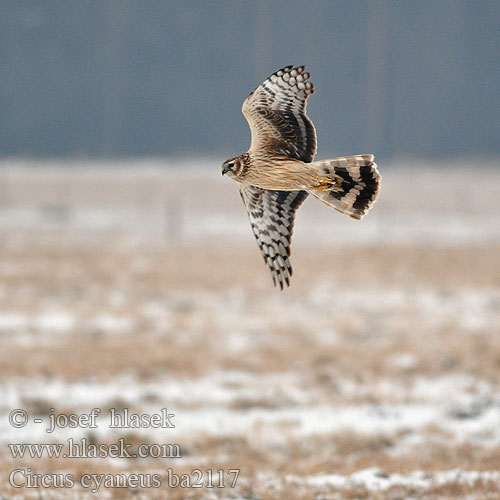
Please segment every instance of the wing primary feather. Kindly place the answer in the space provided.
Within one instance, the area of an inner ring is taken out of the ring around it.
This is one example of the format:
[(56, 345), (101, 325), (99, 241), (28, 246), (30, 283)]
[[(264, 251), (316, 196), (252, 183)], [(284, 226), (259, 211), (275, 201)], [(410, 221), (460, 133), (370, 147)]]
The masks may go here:
[(308, 196), (306, 191), (287, 191), (265, 190), (247, 185), (240, 185), (240, 194), (246, 206), (251, 226), (264, 260), (270, 271), (275, 286), (279, 286), (281, 290), (290, 285), (290, 279), (293, 273), (292, 267), (289, 259), (290, 255), (290, 247), (295, 217), (295, 213)]
[(303, 66), (295, 67), (291, 65), (282, 68), (271, 75), (249, 95), (243, 104), (242, 111), (249, 124), (252, 137), (250, 151), (254, 152), (274, 154), (277, 150), (292, 158), (311, 163), (316, 153), (316, 134), (314, 126), (306, 114), (306, 101), (309, 95), (314, 92), (314, 86), (308, 80), (310, 76)]

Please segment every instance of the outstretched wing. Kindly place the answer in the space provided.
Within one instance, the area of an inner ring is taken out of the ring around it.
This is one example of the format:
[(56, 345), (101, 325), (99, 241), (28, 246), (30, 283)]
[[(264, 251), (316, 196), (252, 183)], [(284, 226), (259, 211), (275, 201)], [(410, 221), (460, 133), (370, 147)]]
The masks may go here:
[(274, 73), (269, 77), (247, 97), (242, 106), (242, 111), (249, 124), (252, 136), (250, 150), (253, 152), (281, 154), (306, 162), (311, 162), (316, 154), (316, 134), (314, 126), (306, 115), (306, 98), (315, 91), (313, 84), (307, 81), (310, 77), (309, 73), (304, 72), (304, 66), (295, 67), (287, 66)]
[(285, 284), (289, 286), (289, 281), (292, 274), (292, 268), (289, 260), (290, 254), (290, 246), (295, 216), (296, 211), (309, 195), (303, 191), (286, 191), (266, 190), (248, 185), (240, 185), (240, 194), (247, 208), (252, 229), (262, 254), (267, 265), (270, 269), (275, 287), (278, 283), (282, 290)]

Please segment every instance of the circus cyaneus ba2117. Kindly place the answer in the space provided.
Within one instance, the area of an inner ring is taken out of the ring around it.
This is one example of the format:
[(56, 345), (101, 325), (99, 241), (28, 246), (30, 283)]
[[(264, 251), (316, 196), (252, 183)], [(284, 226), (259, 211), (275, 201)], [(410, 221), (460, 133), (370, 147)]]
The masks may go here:
[(355, 219), (361, 219), (370, 208), (377, 198), (381, 178), (372, 154), (348, 156), (313, 162), (316, 151), (316, 135), (314, 126), (306, 115), (306, 100), (315, 90), (304, 67), (287, 66), (274, 73), (252, 92), (243, 103), (242, 110), (251, 130), (251, 145), (247, 153), (230, 159), (223, 163), (221, 171), (239, 183), (240, 193), (247, 209), (252, 229), (266, 263), (271, 271), (274, 283), (280, 286), (289, 285), (292, 269), (289, 259), (295, 212), (310, 194), (329, 206)]

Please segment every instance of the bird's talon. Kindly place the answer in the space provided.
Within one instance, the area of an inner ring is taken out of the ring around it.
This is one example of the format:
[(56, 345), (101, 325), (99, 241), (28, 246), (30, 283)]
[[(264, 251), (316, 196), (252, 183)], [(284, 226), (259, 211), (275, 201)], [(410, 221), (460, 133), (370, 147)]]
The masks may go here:
[(332, 190), (337, 183), (336, 180), (317, 176), (316, 179), (317, 184), (314, 189), (321, 190)]

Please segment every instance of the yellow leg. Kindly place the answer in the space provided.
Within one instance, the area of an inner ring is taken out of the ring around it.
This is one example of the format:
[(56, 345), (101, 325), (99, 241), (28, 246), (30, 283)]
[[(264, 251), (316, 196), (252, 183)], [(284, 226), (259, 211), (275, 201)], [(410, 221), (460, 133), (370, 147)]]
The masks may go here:
[(315, 179), (318, 185), (314, 186), (314, 189), (321, 190), (331, 190), (338, 184), (338, 180), (336, 179), (332, 179), (323, 177), (315, 176)]

